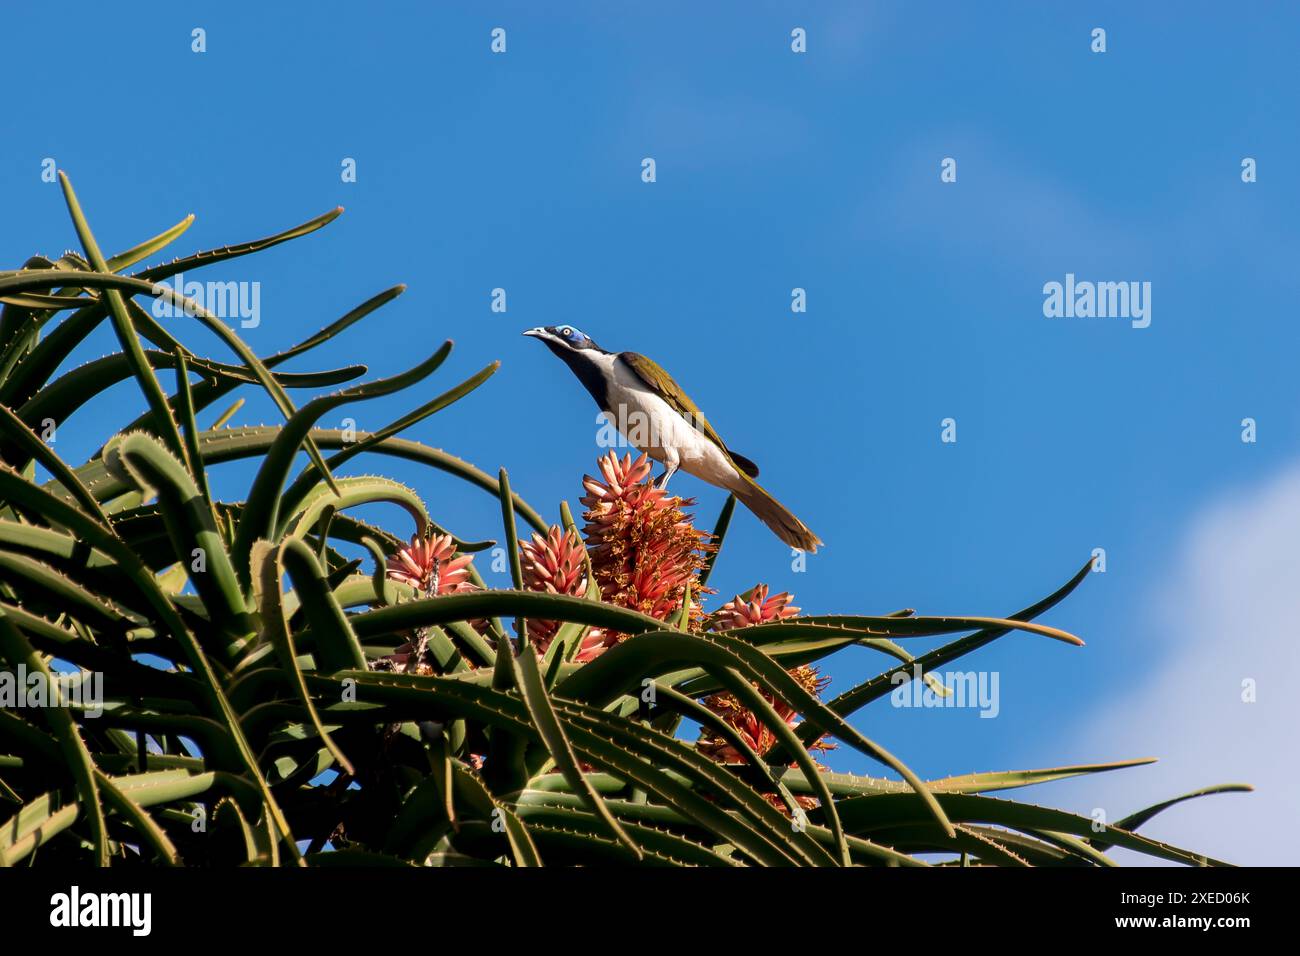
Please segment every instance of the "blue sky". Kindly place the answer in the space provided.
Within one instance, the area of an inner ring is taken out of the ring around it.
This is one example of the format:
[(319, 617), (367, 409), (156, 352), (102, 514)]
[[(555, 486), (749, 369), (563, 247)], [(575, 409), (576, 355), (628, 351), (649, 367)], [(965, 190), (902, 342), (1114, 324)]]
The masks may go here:
[[(406, 368), (450, 336), (457, 351), (429, 388), (441, 390), (497, 358), (502, 371), (472, 398), (416, 427), (409, 435), (511, 476), (518, 491), (551, 516), (594, 466), (594, 406), (559, 363), (521, 329), (573, 322), (609, 349), (646, 352), (672, 372), (733, 446), (761, 464), (764, 484), (827, 541), (797, 574), (786, 549), (750, 515), (739, 515), (713, 581), (725, 598), (759, 581), (793, 591), (806, 611), (1008, 614), (1053, 590), (1101, 546), (1108, 565), (1046, 620), (1083, 636), (1086, 649), (1014, 635), (958, 666), (1000, 673), (1000, 714), (904, 710), (878, 701), (857, 723), (926, 775), (1163, 755), (1161, 766), (1031, 795), (1114, 819), (1146, 802), (1228, 779), (1254, 781), (1261, 791), (1176, 809), (1149, 829), (1247, 863), (1282, 859), (1300, 846), (1271, 828), (1299, 799), (1295, 771), (1277, 767), (1295, 725), (1296, 552), (1276, 529), (1298, 527), (1300, 424), (1295, 393), (1297, 262), (1295, 8), (1277, 4), (1132, 8), (1129, 4), (742, 3), (627, 5), (569, 3), (543, 16), (529, 3), (316, 3), (308, 13), (267, 4), (5, 5), (7, 109), (0, 121), (0, 257), (9, 265), (76, 245), (57, 187), (39, 178), (46, 156), (70, 174), (104, 249), (120, 251), (194, 211), (198, 217), (175, 254), (265, 235), (342, 204), (346, 214), (321, 234), (190, 277), (261, 282), (262, 325), (243, 334), (263, 354), (293, 343), (385, 287), (407, 282), (402, 298), (294, 368), (366, 362), (375, 376)], [(1151, 282), (1153, 322), (1043, 317), (1043, 283), (1078, 279)], [(376, 466), (419, 489), (440, 521), (468, 539), (500, 536), (496, 502), (447, 478), (386, 461)], [(127, 388), (60, 429), (60, 452), (86, 456), (139, 398)], [(863, 650), (832, 662), (833, 692), (875, 672), (882, 662)], [(361, 428), (384, 423), (422, 399), (414, 394), (352, 410)], [(724, 496), (683, 474), (674, 488), (700, 497), (700, 524), (710, 524)], [(237, 422), (274, 421), (274, 411), (252, 400)], [(869, 763), (840, 751), (835, 768), (865, 772)], [(1245, 678), (1258, 680), (1258, 704), (1238, 701)], [(507, 30), (507, 53), (489, 52), (492, 28)], [(807, 289), (808, 312), (789, 311), (793, 287)], [(234, 496), (247, 476), (228, 468), (220, 479)], [(790, 51), (792, 28), (806, 28), (808, 53)], [(957, 443), (940, 442), (940, 420), (957, 420)], [(489, 311), (494, 287), (507, 289), (508, 312)], [(1257, 159), (1258, 182), (1241, 182), (1242, 158)], [(939, 181), (944, 157), (957, 159), (957, 182)], [(1258, 442), (1241, 442), (1242, 418), (1257, 420)], [(1107, 52), (1090, 51), (1092, 28), (1106, 29)], [(207, 53), (191, 52), (193, 28), (207, 30)], [(641, 182), (642, 158), (656, 159), (657, 182)], [(186, 342), (220, 355), (217, 345), (186, 329)], [(357, 182), (340, 181), (343, 158), (356, 159)], [(106, 334), (79, 361), (114, 347)]]

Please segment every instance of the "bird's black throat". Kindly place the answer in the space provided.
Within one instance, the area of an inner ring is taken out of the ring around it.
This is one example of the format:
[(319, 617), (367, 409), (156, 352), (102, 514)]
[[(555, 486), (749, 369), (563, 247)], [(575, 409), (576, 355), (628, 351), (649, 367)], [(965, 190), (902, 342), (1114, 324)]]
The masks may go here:
[(600, 366), (589, 357), (588, 353), (598, 350), (573, 350), (563, 345), (545, 341), (546, 345), (553, 353), (564, 361), (587, 390), (602, 410), (608, 412), (610, 408), (609, 394), (610, 384)]

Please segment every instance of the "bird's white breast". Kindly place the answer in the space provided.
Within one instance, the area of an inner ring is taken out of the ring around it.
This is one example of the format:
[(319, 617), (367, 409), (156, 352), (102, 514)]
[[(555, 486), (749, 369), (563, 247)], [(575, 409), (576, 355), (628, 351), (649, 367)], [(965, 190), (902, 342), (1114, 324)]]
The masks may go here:
[(598, 357), (609, 373), (608, 379), (611, 383), (608, 399), (615, 425), (630, 443), (660, 462), (676, 456), (682, 470), (717, 486), (727, 487), (739, 479), (737, 473), (727, 456), (701, 432), (685, 420), (680, 413), (655, 392), (632, 370), (613, 355)]

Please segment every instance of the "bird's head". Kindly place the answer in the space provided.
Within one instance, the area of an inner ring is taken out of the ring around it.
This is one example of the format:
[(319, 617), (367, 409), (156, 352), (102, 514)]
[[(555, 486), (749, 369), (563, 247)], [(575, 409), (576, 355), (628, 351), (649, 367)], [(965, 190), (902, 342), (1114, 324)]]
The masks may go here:
[(524, 335), (540, 339), (558, 354), (591, 350), (600, 351), (599, 346), (588, 336), (578, 328), (568, 324), (545, 327), (539, 327), (523, 331)]

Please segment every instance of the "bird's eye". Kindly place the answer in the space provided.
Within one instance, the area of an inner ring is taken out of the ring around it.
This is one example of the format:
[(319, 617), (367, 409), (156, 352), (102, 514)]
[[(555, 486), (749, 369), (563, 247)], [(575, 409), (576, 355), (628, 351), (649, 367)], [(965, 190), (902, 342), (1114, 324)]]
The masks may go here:
[(567, 338), (574, 338), (574, 330), (569, 327), (564, 327), (561, 331), (562, 335)]

